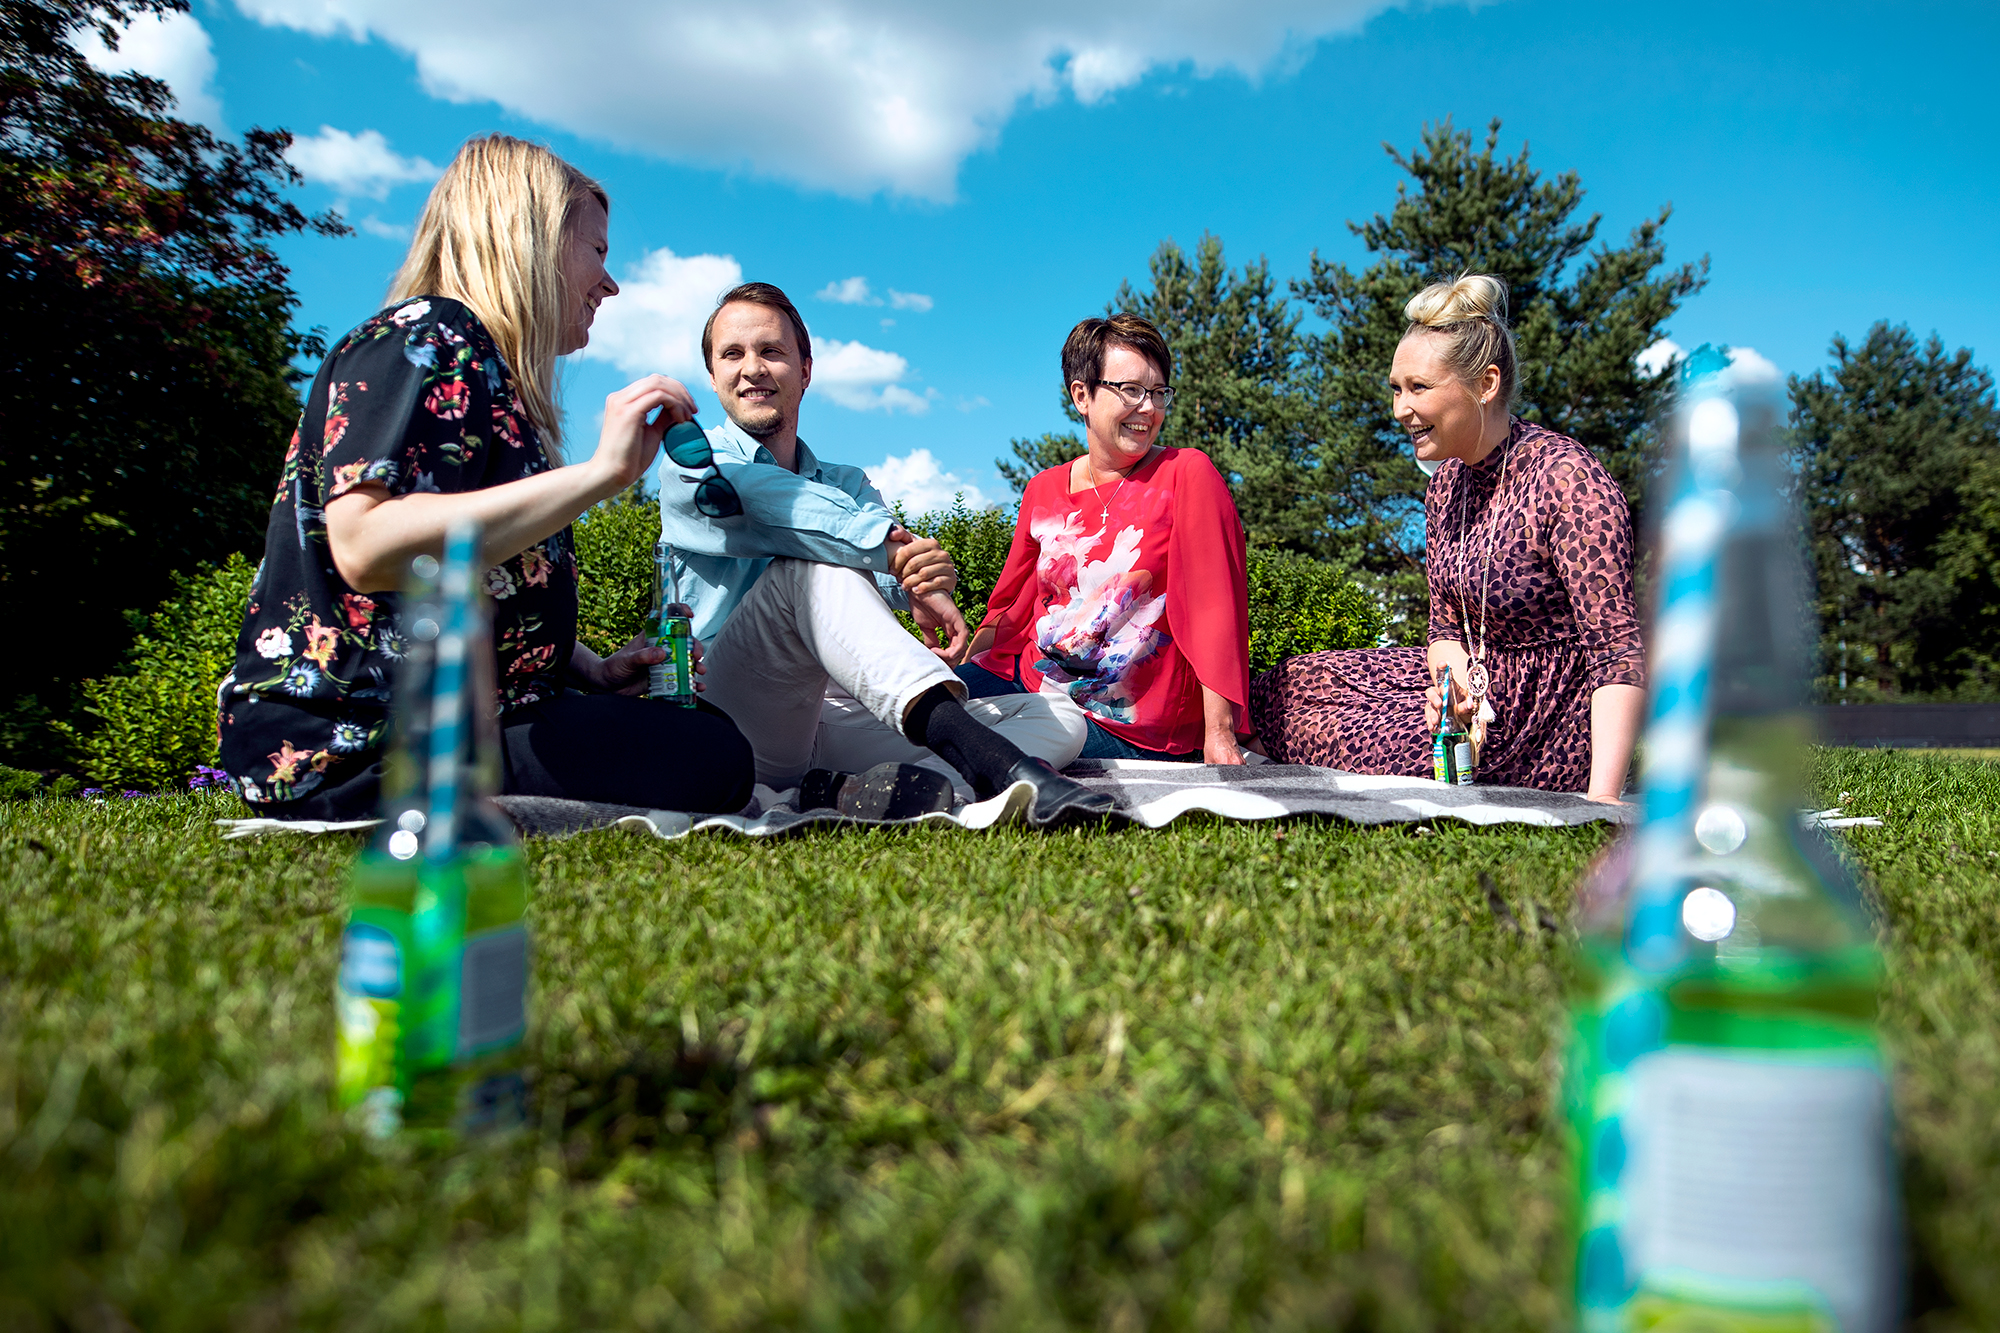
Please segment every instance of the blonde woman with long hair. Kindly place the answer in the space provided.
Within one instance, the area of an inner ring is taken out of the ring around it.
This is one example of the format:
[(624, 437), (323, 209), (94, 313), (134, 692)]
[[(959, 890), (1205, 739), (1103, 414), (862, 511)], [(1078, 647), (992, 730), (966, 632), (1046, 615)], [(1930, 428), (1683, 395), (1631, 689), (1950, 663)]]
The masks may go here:
[[(1291, 658), (1252, 681), (1250, 709), (1270, 757), (1364, 773), (1431, 775), (1431, 741), (1442, 707), (1450, 706), (1479, 742), (1478, 782), (1572, 792), (1615, 803), (1625, 782), (1643, 704), (1644, 658), (1633, 593), (1633, 543), (1629, 510), (1621, 490), (1586, 446), (1510, 414), (1519, 376), (1503, 282), (1489, 275), (1469, 274), (1427, 287), (1411, 299), (1389, 377), (1395, 414), (1421, 463), (1438, 465), (1426, 492), (1426, 571), (1430, 594), (1428, 647), (1324, 652)], [(1442, 699), (1439, 680), (1449, 667), (1452, 698)]]
[(695, 404), (680, 382), (651, 374), (608, 396), (598, 446), (588, 460), (564, 467), (555, 385), (557, 360), (586, 346), (597, 306), (619, 292), (606, 267), (608, 198), (601, 186), (545, 148), (498, 134), (468, 141), (434, 187), (385, 308), (338, 341), (317, 374), (287, 454), (221, 713), (221, 757), (245, 801), (278, 818), (347, 819), (374, 813), (396, 664), (402, 654), (396, 590), (415, 555), (441, 553), (447, 526), (471, 518), (483, 525), (506, 791), (696, 811), (735, 811), (751, 793), (751, 751), (730, 720), (714, 708), (676, 709), (635, 699), (660, 652), (638, 639), (607, 659), (577, 641), (577, 570), (569, 524), (644, 476), (669, 426), (692, 418)]

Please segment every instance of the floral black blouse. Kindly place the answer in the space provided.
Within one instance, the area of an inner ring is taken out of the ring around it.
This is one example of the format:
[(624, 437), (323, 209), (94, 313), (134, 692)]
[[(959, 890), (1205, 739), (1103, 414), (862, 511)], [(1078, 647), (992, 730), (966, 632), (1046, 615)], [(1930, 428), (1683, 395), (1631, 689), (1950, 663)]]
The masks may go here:
[[(379, 759), (402, 642), (397, 625), (398, 594), (356, 592), (336, 572), (326, 533), (324, 506), (364, 482), (380, 483), (393, 494), (470, 492), (527, 477), (550, 467), (492, 338), (474, 314), (455, 300), (419, 297), (385, 310), (343, 337), (319, 370), (287, 454), (267, 533), (265, 555), (254, 580), (220, 717), (222, 762), (244, 798), (255, 805), (290, 801), (346, 779)], [(567, 528), (488, 572), (485, 583), (493, 600), (498, 704), (502, 712), (560, 694), (575, 639), (578, 574)]]

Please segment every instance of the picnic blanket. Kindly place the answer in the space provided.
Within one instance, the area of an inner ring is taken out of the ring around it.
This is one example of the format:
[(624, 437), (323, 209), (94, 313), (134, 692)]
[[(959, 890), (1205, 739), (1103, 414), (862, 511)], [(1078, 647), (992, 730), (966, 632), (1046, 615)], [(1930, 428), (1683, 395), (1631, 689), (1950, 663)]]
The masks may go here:
[[(1088, 787), (1110, 793), (1117, 804), (1112, 819), (1151, 828), (1161, 827), (1187, 813), (1201, 812), (1241, 821), (1301, 816), (1330, 816), (1365, 825), (1447, 818), (1478, 825), (1517, 824), (1564, 826), (1596, 822), (1627, 823), (1637, 817), (1635, 809), (1591, 802), (1578, 795), (1489, 786), (1457, 787), (1422, 778), (1359, 775), (1306, 765), (1255, 764), (1238, 767), (1135, 760), (1079, 760), (1064, 771)], [(796, 810), (794, 793), (760, 787), (750, 809), (735, 815), (704, 815), (529, 796), (504, 796), (496, 799), (524, 834), (558, 836), (610, 826), (672, 839), (699, 832), (721, 832), (753, 837), (778, 836), (816, 825), (879, 823), (851, 818), (829, 809)], [(1024, 782), (988, 800), (906, 821), (982, 829), (1023, 821), (1033, 793)], [(371, 828), (376, 821), (332, 823), (246, 819), (220, 822), (229, 839), (275, 833), (317, 833)]]

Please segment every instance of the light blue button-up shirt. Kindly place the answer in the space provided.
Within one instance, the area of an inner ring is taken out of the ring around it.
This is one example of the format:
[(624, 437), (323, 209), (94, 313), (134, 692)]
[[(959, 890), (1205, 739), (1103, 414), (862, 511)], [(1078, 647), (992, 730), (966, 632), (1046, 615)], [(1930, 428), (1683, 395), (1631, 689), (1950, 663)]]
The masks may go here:
[(802, 439), (797, 443), (797, 473), (780, 466), (771, 452), (728, 420), (706, 432), (721, 474), (736, 487), (744, 512), (724, 520), (707, 517), (693, 506), (694, 486), (709, 470), (683, 468), (663, 456), (660, 466), (662, 539), (670, 545), (681, 600), (692, 608), (692, 634), (711, 641), (774, 558), (793, 557), (872, 572), (887, 604), (908, 611), (908, 596), (889, 570), (885, 542), (894, 520), (881, 495), (860, 468), (819, 461)]

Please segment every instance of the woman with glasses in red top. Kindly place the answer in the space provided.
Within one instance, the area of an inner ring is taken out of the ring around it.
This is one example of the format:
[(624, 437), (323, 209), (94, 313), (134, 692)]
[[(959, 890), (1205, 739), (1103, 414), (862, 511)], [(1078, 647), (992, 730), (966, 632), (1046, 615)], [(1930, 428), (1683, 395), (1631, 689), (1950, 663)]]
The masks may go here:
[(1091, 723), (1081, 757), (1241, 764), (1248, 725), (1247, 598), (1244, 531), (1225, 482), (1204, 452), (1158, 443), (1173, 397), (1171, 351), (1155, 326), (1137, 315), (1081, 320), (1066, 339), (1061, 362), (1071, 401), (1086, 422), (1087, 450), (1081, 457), (1037, 474), (1024, 489), (1010, 553), (960, 675), (975, 697), (1022, 691), (1065, 694)]

